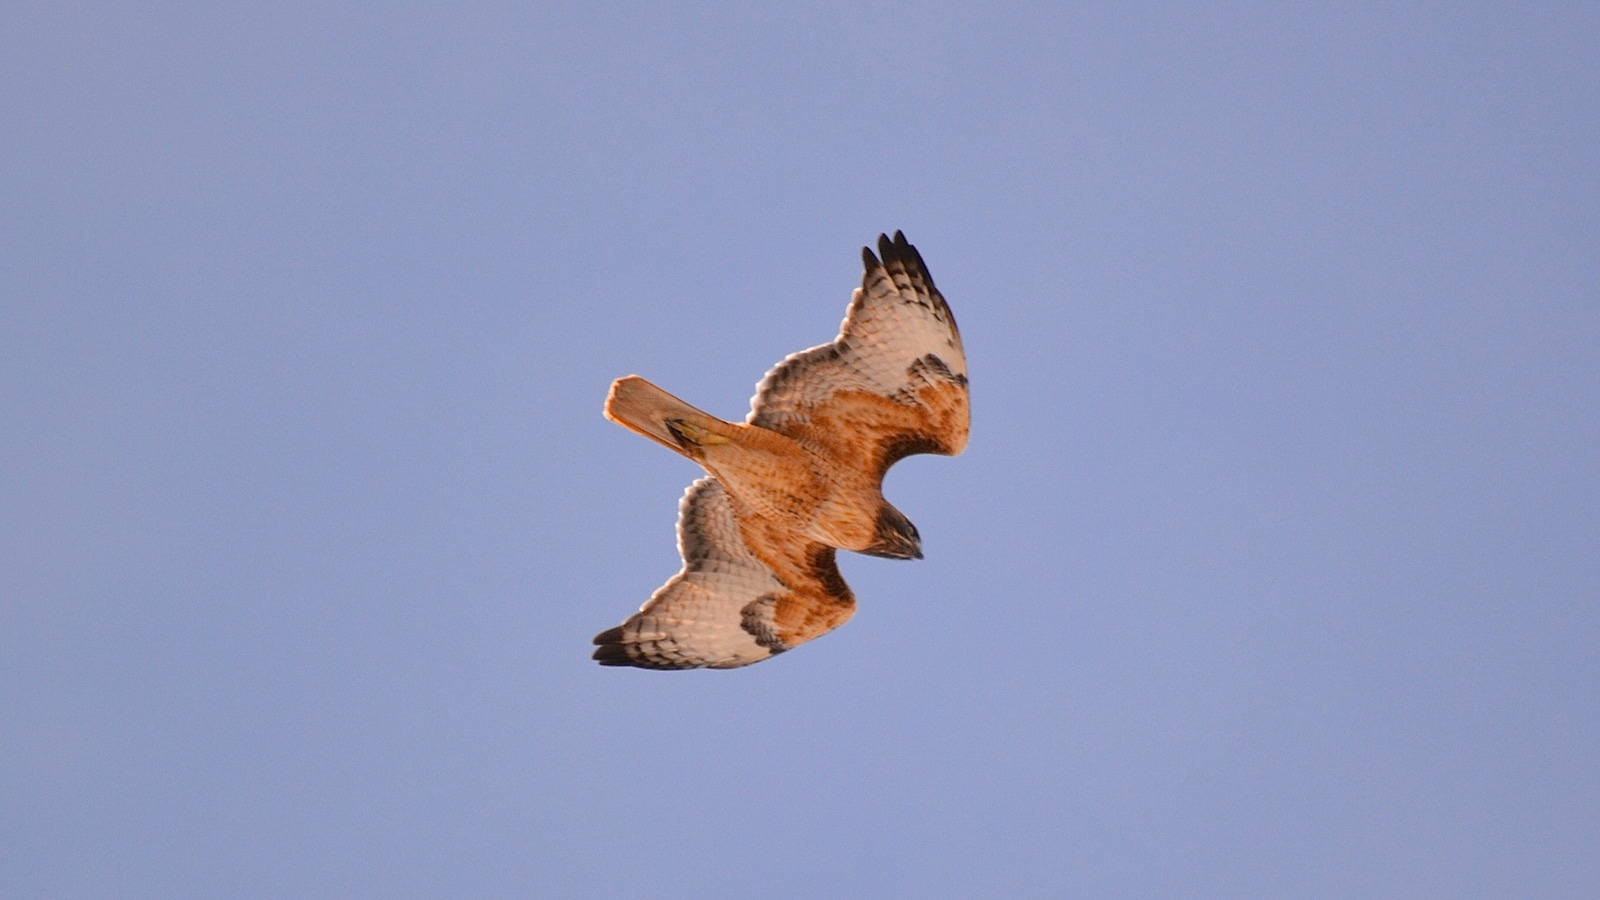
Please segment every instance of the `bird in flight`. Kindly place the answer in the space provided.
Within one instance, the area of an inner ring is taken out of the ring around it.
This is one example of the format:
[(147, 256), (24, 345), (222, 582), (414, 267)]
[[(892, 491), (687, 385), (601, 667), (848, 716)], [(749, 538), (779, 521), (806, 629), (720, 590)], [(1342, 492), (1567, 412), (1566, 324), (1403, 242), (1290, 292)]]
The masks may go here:
[(603, 665), (658, 669), (731, 668), (759, 662), (837, 628), (852, 616), (856, 603), (835, 562), (836, 548), (896, 559), (921, 559), (920, 536), (910, 521), (882, 497), (882, 479), (895, 461), (919, 453), (958, 455), (968, 442), (969, 396), (965, 357), (956, 322), (915, 248), (897, 231), (893, 239), (880, 235), (877, 256), (863, 247), (864, 276), (834, 341), (786, 357), (760, 381), (745, 424), (728, 422), (703, 412), (635, 375), (615, 380), (605, 403), (605, 417), (693, 460), (709, 473), (689, 487), (679, 505), (678, 542), (684, 566), (623, 623), (596, 636), (593, 658)]

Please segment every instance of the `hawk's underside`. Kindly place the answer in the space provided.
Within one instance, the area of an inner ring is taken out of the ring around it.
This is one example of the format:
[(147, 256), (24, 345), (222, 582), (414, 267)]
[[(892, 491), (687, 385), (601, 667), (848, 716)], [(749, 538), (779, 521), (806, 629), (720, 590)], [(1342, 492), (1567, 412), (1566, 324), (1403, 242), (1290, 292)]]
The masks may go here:
[(762, 660), (834, 629), (850, 618), (856, 604), (835, 563), (836, 548), (895, 558), (921, 558), (920, 539), (912, 523), (882, 498), (881, 483), (890, 465), (909, 454), (959, 454), (968, 440), (969, 406), (965, 358), (957, 325), (916, 250), (899, 232), (879, 238), (879, 257), (863, 247), (864, 274), (835, 341), (788, 356), (762, 379), (744, 424), (729, 423), (696, 409), (635, 375), (614, 382), (606, 404), (607, 417), (700, 463), (709, 474), (689, 487), (680, 504), (677, 542), (685, 566), (621, 625), (597, 635), (594, 658), (603, 664), (665, 669), (738, 667)]

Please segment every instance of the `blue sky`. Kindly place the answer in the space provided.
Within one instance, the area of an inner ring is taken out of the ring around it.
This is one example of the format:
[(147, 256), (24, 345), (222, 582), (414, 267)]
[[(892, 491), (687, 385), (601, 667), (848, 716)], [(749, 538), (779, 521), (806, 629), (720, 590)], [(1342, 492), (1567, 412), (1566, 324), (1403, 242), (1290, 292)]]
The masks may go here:
[[(549, 6), (473, 4), (10, 4), (0, 15), (0, 877), (19, 896), (1034, 896), (1596, 896), (1600, 867), (1600, 12), (1588, 4), (1078, 5)], [(918, 245), (963, 327), (975, 408), (968, 452), (900, 462), (885, 491), (922, 531), (925, 561), (841, 557), (860, 611), (842, 630), (749, 670), (679, 673), (603, 669), (587, 660), (591, 635), (618, 622), (675, 570), (674, 506), (696, 467), (600, 418), (609, 380), (636, 371), (711, 412), (738, 419), (760, 375), (786, 353), (830, 339), (859, 274), (858, 247), (900, 227)]]

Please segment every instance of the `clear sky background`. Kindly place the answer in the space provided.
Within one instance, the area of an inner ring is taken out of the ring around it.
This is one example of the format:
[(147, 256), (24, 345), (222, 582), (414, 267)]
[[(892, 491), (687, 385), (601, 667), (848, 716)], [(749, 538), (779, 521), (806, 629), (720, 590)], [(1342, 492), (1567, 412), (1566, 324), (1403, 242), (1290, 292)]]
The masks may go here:
[[(14, 897), (873, 896), (1600, 897), (1600, 8), (1592, 4), (1359, 4), (721, 5), (6, 3), (0, 30), (0, 881)], [(859, 246), (899, 227), (919, 246), (962, 325), (971, 371), (974, 432), (965, 455), (902, 461), (886, 493), (922, 530), (926, 561), (841, 558), (861, 608), (845, 629), (748, 670), (677, 673), (603, 669), (588, 660), (590, 636), (619, 622), (677, 569), (672, 520), (694, 465), (601, 419), (609, 380), (634, 371), (724, 417), (742, 418), (757, 378), (786, 353), (831, 339), (859, 273)]]

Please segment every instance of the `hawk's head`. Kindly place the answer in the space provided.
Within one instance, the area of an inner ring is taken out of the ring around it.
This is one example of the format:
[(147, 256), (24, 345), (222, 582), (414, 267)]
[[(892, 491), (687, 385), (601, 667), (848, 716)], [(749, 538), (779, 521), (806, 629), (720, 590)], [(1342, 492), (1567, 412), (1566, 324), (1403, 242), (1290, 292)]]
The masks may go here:
[(884, 503), (876, 518), (874, 542), (861, 552), (871, 555), (894, 559), (923, 559), (920, 537), (916, 528), (905, 516), (888, 503)]

